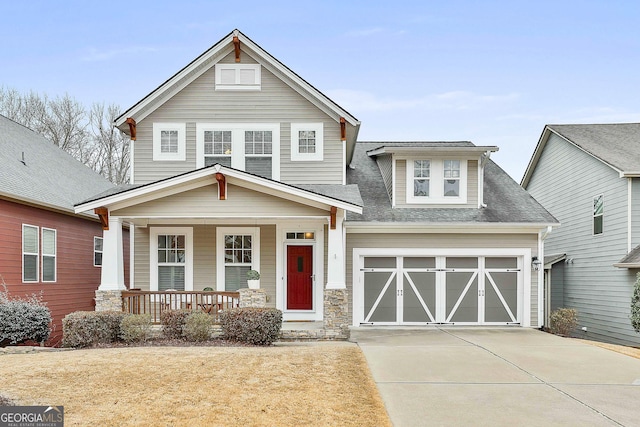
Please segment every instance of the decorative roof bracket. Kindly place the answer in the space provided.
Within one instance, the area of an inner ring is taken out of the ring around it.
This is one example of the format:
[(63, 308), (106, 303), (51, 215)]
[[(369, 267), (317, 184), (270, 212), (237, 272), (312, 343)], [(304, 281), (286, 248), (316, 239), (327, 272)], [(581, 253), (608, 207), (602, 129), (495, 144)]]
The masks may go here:
[(330, 229), (335, 230), (336, 228), (336, 222), (337, 207), (333, 206), (332, 205), (330, 212)]
[(343, 117), (341, 117), (340, 120), (340, 129), (341, 141), (346, 141), (346, 119)]
[(109, 229), (109, 213), (107, 208), (105, 207), (99, 207), (94, 209), (94, 213), (99, 217), (103, 232), (104, 231), (108, 231)]
[(240, 58), (240, 51), (241, 53), (240, 47), (240, 43), (239, 39), (237, 35), (234, 35), (233, 37), (233, 41), (235, 52), (235, 62), (238, 63), (241, 61)]
[(125, 123), (129, 125), (130, 135), (130, 139), (134, 141), (136, 140), (136, 120), (131, 117), (130, 117), (126, 119)]
[(219, 172), (218, 171), (215, 175), (216, 179), (218, 183), (219, 193), (219, 200), (226, 200), (226, 179), (225, 175)]

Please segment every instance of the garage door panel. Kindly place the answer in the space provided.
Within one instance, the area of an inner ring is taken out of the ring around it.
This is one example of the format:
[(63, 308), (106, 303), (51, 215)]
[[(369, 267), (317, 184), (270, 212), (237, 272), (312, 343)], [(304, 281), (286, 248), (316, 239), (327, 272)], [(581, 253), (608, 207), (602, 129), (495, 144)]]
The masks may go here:
[(479, 321), (478, 316), (478, 276), (476, 272), (448, 272), (446, 275), (446, 306), (445, 310), (446, 316), (446, 322), (453, 322), (476, 323)]
[(405, 272), (405, 284), (403, 292), (403, 322), (417, 322), (421, 323), (428, 322), (435, 322), (436, 304), (436, 276), (435, 272)]
[(395, 281), (396, 272), (365, 272), (365, 285), (364, 289), (365, 317), (365, 322), (397, 322), (397, 297)]
[(517, 272), (486, 272), (485, 297), (485, 322), (497, 322), (501, 323), (516, 322), (518, 297), (517, 280)]

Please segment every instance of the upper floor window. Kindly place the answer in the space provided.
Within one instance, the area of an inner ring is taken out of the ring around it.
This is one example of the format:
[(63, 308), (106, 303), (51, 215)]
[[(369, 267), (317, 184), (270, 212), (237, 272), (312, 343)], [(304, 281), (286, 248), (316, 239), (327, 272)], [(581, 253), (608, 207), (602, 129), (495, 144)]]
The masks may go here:
[(291, 123), (291, 161), (323, 161), (323, 123)]
[(231, 124), (206, 124), (198, 123), (196, 127), (197, 149), (197, 168), (208, 166), (216, 163), (272, 179), (279, 179), (279, 156), (280, 124), (243, 124), (239, 123)]
[(184, 161), (186, 158), (186, 123), (153, 123), (153, 161)]
[(604, 203), (604, 199), (602, 194), (593, 198), (593, 234), (598, 235), (603, 233), (603, 225)]
[(226, 64), (222, 63), (215, 66), (215, 90), (261, 90), (261, 66), (258, 64)]
[(407, 203), (444, 204), (461, 204), (467, 201), (466, 189), (467, 183), (467, 161), (457, 159), (425, 159), (407, 159), (406, 177), (407, 185)]

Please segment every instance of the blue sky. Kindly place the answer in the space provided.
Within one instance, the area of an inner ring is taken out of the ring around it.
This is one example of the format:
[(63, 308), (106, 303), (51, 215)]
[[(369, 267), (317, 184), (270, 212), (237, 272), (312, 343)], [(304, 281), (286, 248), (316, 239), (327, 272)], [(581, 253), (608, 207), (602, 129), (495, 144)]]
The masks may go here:
[(633, 1), (425, 1), (252, 1), (159, 1), (147, 2), (37, 1), (0, 2), (0, 54), (0, 85), (26, 92), (31, 90), (54, 97), (66, 93), (89, 106), (93, 102), (115, 103), (127, 109), (236, 27), (363, 122), (360, 141), (469, 140), (478, 145), (497, 145), (501, 149), (491, 157), (519, 182), (545, 123), (640, 122), (640, 3)]

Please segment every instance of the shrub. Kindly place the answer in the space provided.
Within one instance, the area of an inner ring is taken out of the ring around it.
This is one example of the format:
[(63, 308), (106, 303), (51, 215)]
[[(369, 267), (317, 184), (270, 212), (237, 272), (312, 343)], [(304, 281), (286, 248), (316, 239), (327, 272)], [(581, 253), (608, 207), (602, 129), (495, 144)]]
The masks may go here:
[(152, 323), (150, 314), (129, 314), (122, 318), (120, 326), (120, 338), (129, 343), (134, 342), (145, 342), (149, 337)]
[(226, 339), (249, 343), (256, 345), (269, 345), (278, 339), (282, 323), (282, 312), (274, 308), (235, 308), (221, 312), (220, 316), (222, 329), (222, 336)]
[(50, 311), (42, 301), (41, 296), (34, 295), (24, 298), (10, 298), (3, 281), (0, 290), (0, 347), (4, 347), (11, 344), (17, 344), (32, 340), (38, 342), (44, 342), (49, 338), (51, 331), (50, 325), (51, 321), (51, 316)]
[(186, 319), (183, 329), (183, 335), (186, 340), (199, 342), (208, 340), (211, 336), (211, 329), (213, 322), (213, 317), (207, 313), (201, 312), (192, 312)]
[(565, 336), (569, 336), (576, 327), (577, 325), (577, 312), (575, 309), (563, 308), (559, 308), (551, 313), (550, 318), (550, 332), (557, 335)]
[(630, 318), (632, 326), (636, 332), (640, 332), (640, 273), (637, 273), (636, 280), (634, 284), (634, 289), (632, 297), (631, 305), (630, 310)]
[(63, 347), (85, 347), (101, 343), (109, 343), (117, 341), (120, 335), (120, 325), (126, 314), (122, 312), (110, 311), (97, 312), (91, 311), (79, 311), (68, 314), (62, 321), (63, 327)]
[(161, 319), (162, 331), (165, 337), (171, 339), (181, 339), (183, 335), (183, 330), (187, 317), (193, 312), (189, 310), (168, 310), (161, 313)]

